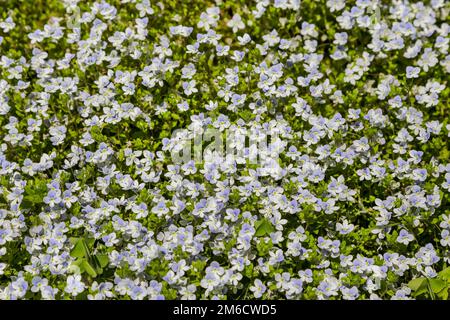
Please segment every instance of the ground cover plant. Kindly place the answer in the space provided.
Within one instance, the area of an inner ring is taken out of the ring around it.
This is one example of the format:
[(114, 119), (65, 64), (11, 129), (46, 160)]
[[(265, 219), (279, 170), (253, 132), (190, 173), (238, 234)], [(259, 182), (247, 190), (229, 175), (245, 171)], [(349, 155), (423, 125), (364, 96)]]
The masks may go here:
[[(450, 285), (450, 107), (449, 2), (442, 0), (421, 1), (345, 0), (160, 0), (118, 0), (96, 1), (62, 0), (0, 0), (0, 299), (447, 299)], [(226, 143), (226, 153), (218, 147), (210, 141)]]

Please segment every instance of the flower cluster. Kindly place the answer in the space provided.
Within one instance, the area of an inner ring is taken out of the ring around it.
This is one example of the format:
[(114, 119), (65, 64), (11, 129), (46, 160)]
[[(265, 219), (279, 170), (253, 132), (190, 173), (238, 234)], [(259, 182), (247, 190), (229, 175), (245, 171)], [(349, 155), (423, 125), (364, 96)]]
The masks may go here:
[[(386, 299), (447, 298), (450, 280), (450, 150), (450, 76), (450, 4), (443, 0), (417, 1), (347, 0), (210, 0), (105, 0), (19, 1), (0, 2), (0, 299)], [(172, 158), (183, 146), (182, 141), (212, 129), (225, 139), (240, 132), (256, 143), (271, 134), (261, 161), (249, 161), (259, 144), (249, 145), (247, 140), (230, 142), (237, 152), (225, 154), (200, 142), (193, 148), (190, 160), (179, 164)]]

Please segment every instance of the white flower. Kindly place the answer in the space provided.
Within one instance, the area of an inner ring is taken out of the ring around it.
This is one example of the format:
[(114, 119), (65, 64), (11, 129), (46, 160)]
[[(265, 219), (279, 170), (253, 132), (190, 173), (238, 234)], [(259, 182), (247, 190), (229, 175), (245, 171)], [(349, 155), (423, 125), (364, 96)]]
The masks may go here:
[(254, 280), (254, 285), (249, 288), (253, 293), (255, 298), (260, 298), (266, 291), (266, 287), (262, 282), (261, 280), (257, 279)]
[(235, 33), (239, 30), (245, 29), (245, 25), (242, 20), (240, 15), (238, 14), (234, 14), (231, 20), (228, 21), (227, 26), (231, 28), (232, 28), (233, 32)]
[(81, 276), (79, 275), (72, 275), (67, 277), (67, 284), (64, 290), (66, 292), (73, 296), (75, 296), (83, 292), (86, 286), (85, 285), (81, 280)]

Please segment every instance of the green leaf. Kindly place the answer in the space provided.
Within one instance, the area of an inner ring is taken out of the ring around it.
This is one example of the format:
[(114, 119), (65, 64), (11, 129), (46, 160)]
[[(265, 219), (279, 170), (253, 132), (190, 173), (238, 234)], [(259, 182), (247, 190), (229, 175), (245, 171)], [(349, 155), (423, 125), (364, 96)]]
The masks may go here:
[(41, 203), (42, 203), (43, 197), (41, 194), (31, 194), (26, 196), (25, 195), (24, 199), (32, 203), (32, 204)]
[(448, 285), (447, 282), (442, 280), (433, 278), (434, 279), (429, 279), (430, 284), (431, 288), (432, 289), (434, 293), (438, 293), (444, 289), (446, 289)]
[(77, 264), (73, 263), (69, 266), (69, 270), (68, 270), (70, 273), (79, 274), (81, 273), (81, 269), (80, 268)]
[(253, 274), (253, 270), (254, 268), (253, 264), (250, 264), (246, 266), (243, 273), (247, 278), (252, 278)]
[(84, 259), (83, 258), (79, 258), (71, 264), (75, 265), (80, 266), (82, 263)]
[(98, 263), (101, 268), (105, 268), (108, 264), (109, 262), (108, 255), (106, 254), (98, 254), (94, 257), (97, 259)]
[(72, 250), (71, 249), (70, 255), (75, 258), (83, 258), (87, 256), (86, 247), (83, 239), (79, 238), (75, 244), (75, 245)]
[(448, 268), (444, 269), (438, 273), (439, 277), (448, 281), (450, 281), (450, 267), (446, 267)]
[(443, 290), (438, 293), (437, 292), (437, 296), (443, 300), (448, 300), (448, 288), (444, 290)]
[(274, 228), (270, 222), (265, 218), (263, 218), (255, 223), (256, 233), (255, 231), (255, 236), (259, 237), (270, 234), (270, 233), (274, 231)]
[(96, 277), (97, 275), (96, 271), (95, 270), (90, 264), (87, 260), (83, 260), (81, 265), (86, 272), (92, 277)]
[(411, 289), (413, 292), (413, 296), (417, 297), (427, 292), (428, 290), (428, 282), (426, 278), (422, 277), (411, 280), (408, 284), (408, 285)]
[(92, 247), (95, 241), (95, 239), (93, 238), (85, 238), (85, 242), (87, 246), (88, 247)]
[(418, 278), (416, 278), (411, 280), (408, 284), (408, 286), (411, 290), (416, 291), (423, 285), (426, 284), (426, 278), (422, 277)]
[(70, 237), (69, 240), (72, 245), (75, 245), (78, 241), (80, 238), (72, 237)]

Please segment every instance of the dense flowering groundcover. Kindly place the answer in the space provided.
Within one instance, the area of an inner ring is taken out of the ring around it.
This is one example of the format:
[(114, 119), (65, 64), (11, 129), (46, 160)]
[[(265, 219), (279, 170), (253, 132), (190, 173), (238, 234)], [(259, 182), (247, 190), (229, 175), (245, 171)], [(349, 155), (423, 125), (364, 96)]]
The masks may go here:
[[(0, 0), (0, 299), (447, 299), (450, 283), (450, 107), (449, 2), (442, 0), (421, 1), (343, 0), (188, 0), (109, 0), (105, 1), (53, 0)], [(204, 134), (210, 130), (236, 152), (212, 148)], [(183, 148), (200, 135), (201, 140), (191, 148)], [(265, 148), (251, 142), (266, 142)]]

